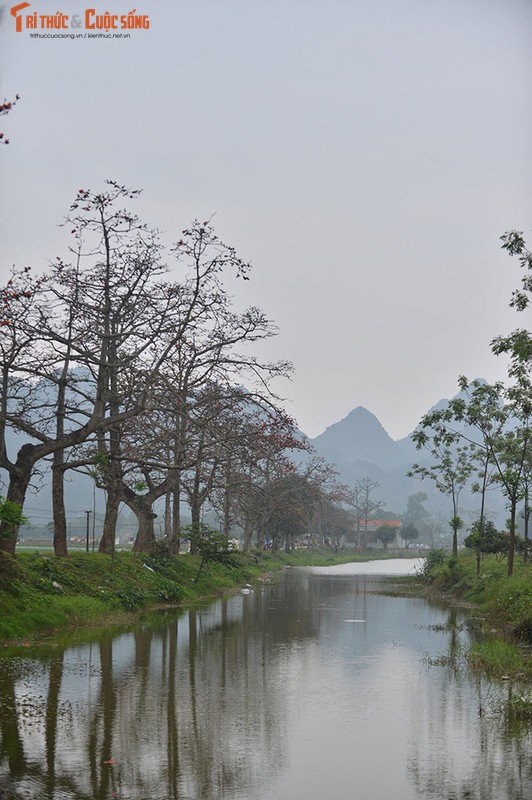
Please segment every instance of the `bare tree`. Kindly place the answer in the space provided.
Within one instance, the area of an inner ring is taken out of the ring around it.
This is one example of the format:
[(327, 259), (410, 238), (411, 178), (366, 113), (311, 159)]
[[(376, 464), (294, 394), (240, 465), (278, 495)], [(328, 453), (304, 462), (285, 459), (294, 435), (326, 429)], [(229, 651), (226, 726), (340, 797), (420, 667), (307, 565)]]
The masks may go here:
[[(84, 269), (57, 261), (50, 277), (24, 302), (17, 306), (17, 315), (1, 328), (3, 381), (1, 422), (4, 442), (0, 447), (0, 464), (9, 474), (8, 499), (23, 506), (27, 488), (36, 465), (40, 460), (68, 450), (105, 430), (112, 431), (126, 419), (143, 411), (149, 394), (151, 377), (149, 369), (139, 370), (134, 394), (127, 396), (127, 405), (122, 402), (120, 375), (127, 366), (145, 360), (156, 366), (149, 357), (149, 345), (165, 331), (148, 300), (154, 293), (147, 287), (164, 269), (159, 262), (159, 247), (156, 238), (132, 215), (116, 208), (118, 202), (138, 194), (109, 181), (107, 191), (99, 194), (80, 189), (67, 219), (76, 243), (74, 250), (92, 265)], [(5, 437), (6, 425), (29, 436), (31, 440), (21, 446), (15, 458), (8, 458)], [(13, 553), (16, 545), (16, 530), (4, 526), (0, 531), (0, 548)], [(58, 510), (60, 505), (58, 483), (64, 470), (63, 459), (55, 455), (55, 490)]]
[[(179, 260), (185, 262), (187, 273), (182, 282), (167, 286), (169, 301), (167, 307), (156, 315), (160, 320), (164, 315), (172, 321), (150, 346), (152, 384), (150, 407), (139, 422), (132, 420), (108, 429), (108, 433), (99, 437), (98, 448), (106, 469), (99, 472), (109, 494), (128, 504), (140, 522), (134, 549), (143, 551), (151, 549), (155, 540), (153, 503), (166, 495), (166, 525), (171, 525), (172, 510), (174, 521), (170, 544), (176, 551), (179, 546), (179, 506), (185, 486), (183, 479), (186, 470), (195, 477), (186, 487), (194, 521), (199, 524), (198, 511), (212, 489), (219, 456), (212, 460), (213, 418), (219, 417), (219, 405), (236, 394), (235, 384), (255, 382), (267, 393), (272, 377), (288, 374), (291, 367), (286, 362), (264, 363), (251, 353), (241, 354), (236, 348), (275, 335), (276, 329), (260, 310), (253, 307), (237, 313), (231, 308), (231, 300), (222, 284), (223, 272), (231, 269), (237, 276), (246, 277), (250, 267), (239, 259), (234, 249), (221, 242), (210, 224), (195, 222), (182, 235), (174, 250)], [(204, 475), (207, 483), (201, 486)]]
[(356, 481), (348, 501), (349, 505), (354, 509), (357, 522), (357, 543), (359, 549), (367, 546), (367, 532), (369, 519), (383, 507), (382, 501), (372, 498), (372, 493), (379, 486), (378, 482), (373, 480), (368, 477), (364, 477)]

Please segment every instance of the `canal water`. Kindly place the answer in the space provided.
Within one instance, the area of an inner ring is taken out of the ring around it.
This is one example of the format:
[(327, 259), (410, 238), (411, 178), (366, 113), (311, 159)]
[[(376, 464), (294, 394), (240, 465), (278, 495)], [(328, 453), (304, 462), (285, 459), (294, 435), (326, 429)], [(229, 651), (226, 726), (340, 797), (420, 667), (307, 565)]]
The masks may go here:
[(17, 800), (359, 800), (528, 800), (532, 799), (531, 731), (512, 729), (505, 721), (504, 706), (509, 686), (495, 686), (465, 670), (459, 652), (469, 642), (468, 621), (459, 611), (441, 608), (420, 599), (389, 597), (378, 593), (380, 573), (409, 572), (416, 564), (406, 560), (287, 571), (281, 582), (185, 611), (161, 612), (134, 629), (78, 643), (25, 648), (0, 659), (0, 800)]

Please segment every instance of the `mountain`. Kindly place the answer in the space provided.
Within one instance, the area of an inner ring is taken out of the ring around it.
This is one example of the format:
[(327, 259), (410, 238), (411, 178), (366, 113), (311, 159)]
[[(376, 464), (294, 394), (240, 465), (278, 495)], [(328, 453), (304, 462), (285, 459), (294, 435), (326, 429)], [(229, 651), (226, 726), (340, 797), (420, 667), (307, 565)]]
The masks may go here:
[[(415, 462), (428, 463), (428, 452), (417, 449), (410, 435), (400, 440), (392, 440), (376, 416), (362, 406), (357, 406), (343, 419), (326, 428), (324, 432), (310, 441), (317, 453), (337, 468), (340, 481), (352, 487), (357, 480), (366, 477), (378, 482), (374, 497), (383, 501), (387, 510), (400, 514), (406, 510), (409, 495), (423, 490), (427, 496), (426, 507), (431, 513), (449, 516), (449, 498), (438, 491), (432, 481), (406, 477), (407, 473)], [(460, 499), (461, 513), (467, 524), (478, 516), (479, 497), (465, 490)], [(504, 519), (504, 501), (499, 490), (491, 489), (488, 500), (489, 512)], [(426, 412), (445, 408), (449, 401), (442, 399)], [(456, 397), (462, 397), (465, 393), (461, 393)]]
[(412, 480), (405, 475), (414, 462), (416, 450), (414, 444), (408, 439), (398, 442), (391, 438), (375, 415), (362, 406), (358, 406), (343, 419), (326, 428), (324, 432), (310, 441), (318, 454), (337, 467), (340, 481), (352, 486), (361, 478), (368, 477), (378, 483), (377, 496), (385, 502), (386, 508), (400, 514), (406, 507), (408, 495), (414, 491)]
[(399, 442), (393, 441), (376, 416), (362, 406), (358, 406), (353, 410), (342, 420), (326, 428), (324, 432), (311, 441), (315, 448), (324, 458), (335, 463), (349, 463), (355, 461), (361, 461), (374, 464), (384, 469), (394, 469), (401, 466), (409, 460), (415, 451), (415, 447), (409, 439)]

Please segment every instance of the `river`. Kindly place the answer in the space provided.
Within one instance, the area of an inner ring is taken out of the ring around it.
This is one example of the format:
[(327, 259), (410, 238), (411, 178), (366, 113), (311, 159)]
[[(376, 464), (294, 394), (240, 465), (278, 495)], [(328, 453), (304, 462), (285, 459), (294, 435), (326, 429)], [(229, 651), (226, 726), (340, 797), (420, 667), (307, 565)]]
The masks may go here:
[(528, 800), (532, 797), (531, 732), (510, 728), (501, 711), (509, 686), (494, 686), (466, 670), (458, 654), (469, 638), (466, 613), (440, 607), (419, 599), (391, 597), (376, 593), (381, 574), (399, 574), (415, 568), (413, 559), (331, 567), (287, 570), (281, 582), (188, 610), (159, 612), (133, 629), (83, 640), (23, 648), (0, 659), (0, 800), (371, 800)]

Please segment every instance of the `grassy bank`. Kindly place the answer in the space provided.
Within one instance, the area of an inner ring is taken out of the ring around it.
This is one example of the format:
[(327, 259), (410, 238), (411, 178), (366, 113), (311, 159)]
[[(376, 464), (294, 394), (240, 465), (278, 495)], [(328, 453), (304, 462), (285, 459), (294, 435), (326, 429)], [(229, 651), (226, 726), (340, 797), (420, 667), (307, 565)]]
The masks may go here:
[(401, 579), (392, 593), (420, 596), (443, 601), (450, 605), (473, 606), (475, 619), (479, 624), (479, 638), (465, 655), (469, 666), (483, 671), (493, 678), (515, 678), (532, 681), (532, 564), (519, 562), (515, 566), (514, 576), (507, 578), (507, 564), (493, 555), (484, 556), (482, 563), (480, 575), (476, 575), (476, 560), (474, 554), (467, 551), (461, 552), (457, 560), (451, 558), (439, 551), (431, 551), (428, 555), (423, 573), (418, 576)]
[(351, 553), (335, 554), (326, 549), (308, 550), (304, 549), (289, 554), (255, 551), (250, 554), (237, 553), (234, 567), (212, 562), (207, 563), (198, 578), (199, 558), (185, 554), (170, 559), (163, 554), (149, 556), (128, 552), (120, 552), (113, 557), (100, 554), (73, 553), (67, 558), (56, 558), (52, 553), (22, 552), (13, 557), (0, 552), (0, 643), (12, 642), (52, 635), (66, 629), (124, 623), (143, 610), (162, 605), (184, 605), (209, 597), (215, 597), (247, 583), (258, 582), (265, 574), (278, 572), (286, 566), (323, 565), (372, 558), (376, 556), (355, 556)]

